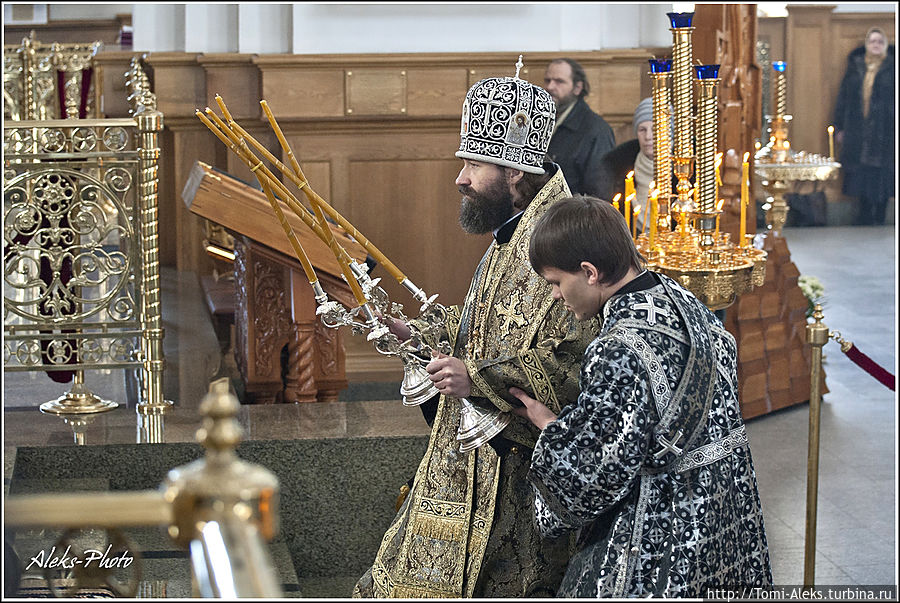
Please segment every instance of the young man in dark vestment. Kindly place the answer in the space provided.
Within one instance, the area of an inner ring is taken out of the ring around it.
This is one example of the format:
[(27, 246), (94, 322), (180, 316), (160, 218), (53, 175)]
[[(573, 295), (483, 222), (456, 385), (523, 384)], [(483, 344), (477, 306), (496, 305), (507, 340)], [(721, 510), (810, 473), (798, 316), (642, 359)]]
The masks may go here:
[(601, 333), (585, 351), (580, 378), (581, 392), (577, 402), (556, 413), (517, 388), (510, 390), (525, 406), (514, 411), (542, 430), (534, 449), (528, 478), (535, 491), (535, 520), (545, 537), (578, 532), (578, 546), (557, 594), (562, 597), (709, 597), (716, 587), (766, 587), (773, 582), (754, 468), (737, 397), (736, 344), (721, 322), (692, 294), (670, 278), (644, 269), (644, 260), (635, 247), (622, 216), (609, 203), (591, 197), (576, 197), (553, 204), (537, 223), (529, 245), (531, 266), (552, 286), (552, 293), (581, 321), (602, 315)]

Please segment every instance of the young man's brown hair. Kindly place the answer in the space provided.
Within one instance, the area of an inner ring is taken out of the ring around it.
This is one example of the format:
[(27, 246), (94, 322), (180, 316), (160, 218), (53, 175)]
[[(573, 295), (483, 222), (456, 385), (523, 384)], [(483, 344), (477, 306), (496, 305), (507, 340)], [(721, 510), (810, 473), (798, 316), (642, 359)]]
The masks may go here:
[(545, 268), (555, 268), (568, 272), (577, 272), (584, 261), (594, 264), (602, 276), (601, 283), (615, 283), (624, 277), (630, 268), (642, 270), (646, 261), (636, 248), (623, 216), (609, 203), (595, 197), (578, 195), (558, 202), (549, 208), (536, 224), (530, 240), (529, 253), (530, 262), (534, 270), (540, 274)]

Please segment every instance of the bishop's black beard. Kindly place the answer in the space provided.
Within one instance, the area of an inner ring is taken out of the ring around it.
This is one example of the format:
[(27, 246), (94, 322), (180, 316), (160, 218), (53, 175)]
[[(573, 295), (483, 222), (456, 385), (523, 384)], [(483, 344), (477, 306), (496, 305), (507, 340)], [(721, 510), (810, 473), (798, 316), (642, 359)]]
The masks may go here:
[(458, 190), (464, 195), (461, 202), (459, 221), (464, 231), (470, 234), (483, 234), (493, 231), (501, 226), (512, 216), (513, 208), (513, 200), (510, 191), (505, 187), (502, 179), (498, 179), (488, 186), (483, 193), (478, 193), (469, 186), (460, 186)]

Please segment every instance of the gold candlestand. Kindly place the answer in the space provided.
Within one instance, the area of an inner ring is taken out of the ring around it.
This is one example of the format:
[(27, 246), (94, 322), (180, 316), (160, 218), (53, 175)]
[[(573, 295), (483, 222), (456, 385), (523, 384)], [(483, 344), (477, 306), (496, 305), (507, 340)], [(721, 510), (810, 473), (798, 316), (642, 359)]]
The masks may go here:
[(789, 139), (789, 126), (792, 116), (785, 113), (786, 109), (786, 89), (785, 76), (787, 65), (782, 60), (771, 63), (776, 74), (775, 99), (775, 114), (766, 116), (768, 124), (767, 131), (769, 138), (767, 145), (756, 152), (754, 172), (759, 176), (766, 195), (766, 203), (762, 206), (766, 213), (767, 229), (778, 235), (786, 222), (789, 209), (786, 195), (797, 181), (822, 181), (835, 177), (842, 165), (831, 157), (823, 157), (816, 154), (792, 151)]
[[(648, 258), (648, 267), (673, 278), (687, 288), (712, 310), (722, 309), (732, 304), (737, 296), (763, 284), (767, 253), (757, 248), (734, 246), (727, 234), (719, 235), (717, 229), (715, 158), (717, 139), (718, 101), (718, 65), (696, 66), (696, 84), (699, 88), (698, 114), (693, 116), (692, 47), (692, 13), (669, 13), (673, 38), (673, 60), (652, 60), (651, 71), (655, 145), (655, 176), (660, 198), (668, 201), (665, 211), (660, 205), (653, 245), (644, 233), (637, 238), (638, 249)], [(669, 148), (668, 98), (666, 85), (671, 76), (674, 93), (675, 128), (674, 135), (674, 157)], [(672, 166), (678, 180), (675, 193), (671, 193), (671, 173), (668, 166)], [(689, 180), (696, 159), (696, 186), (692, 187)], [(673, 216), (679, 222), (677, 231), (670, 231)], [(697, 145), (696, 158), (693, 146), (695, 119)]]

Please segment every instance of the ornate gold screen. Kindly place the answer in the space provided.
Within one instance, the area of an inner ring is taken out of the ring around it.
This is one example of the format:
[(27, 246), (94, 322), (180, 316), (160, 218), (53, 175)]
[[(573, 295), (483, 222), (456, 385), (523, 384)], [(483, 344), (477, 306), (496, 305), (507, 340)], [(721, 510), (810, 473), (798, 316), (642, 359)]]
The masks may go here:
[(100, 71), (93, 66), (93, 56), (102, 49), (102, 41), (88, 44), (75, 44), (43, 43), (35, 40), (33, 36), (24, 39), (20, 46), (4, 45), (4, 120), (44, 120), (64, 118), (99, 118), (98, 92), (100, 88)]
[(4, 163), (4, 371), (74, 371), (105, 368), (136, 368), (141, 376), (140, 404), (162, 405), (162, 335), (159, 300), (158, 225), (158, 136), (163, 120), (137, 58), (126, 76), (134, 117), (121, 119), (6, 120), (3, 127)]

